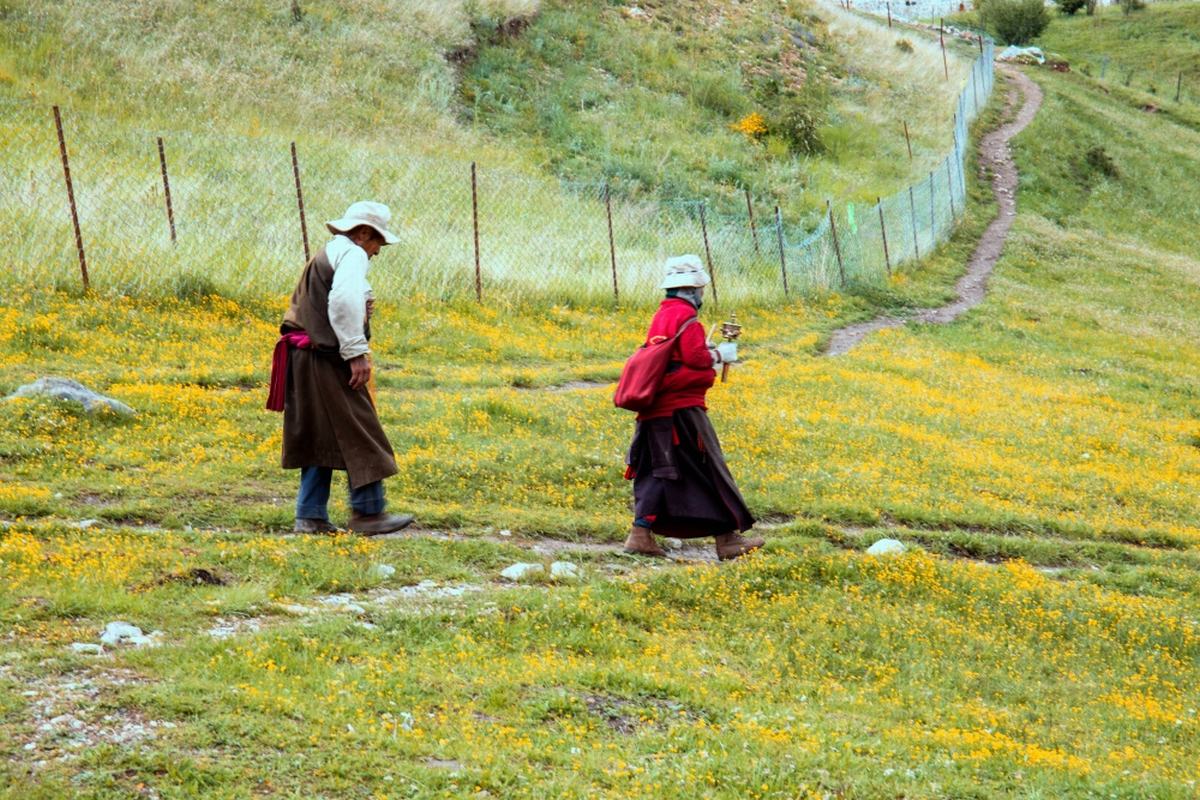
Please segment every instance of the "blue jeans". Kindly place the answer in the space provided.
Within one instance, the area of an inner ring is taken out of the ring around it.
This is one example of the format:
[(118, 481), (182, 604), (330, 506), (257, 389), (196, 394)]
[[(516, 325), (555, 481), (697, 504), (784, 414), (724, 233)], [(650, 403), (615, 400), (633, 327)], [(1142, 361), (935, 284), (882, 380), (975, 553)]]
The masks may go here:
[[(331, 490), (332, 469), (323, 467), (306, 467), (301, 469), (300, 487), (296, 507), (296, 517), (302, 519), (328, 520), (327, 506)], [(377, 481), (355, 489), (350, 487), (349, 494), (350, 505), (353, 511), (361, 515), (371, 515), (381, 513), (386, 506), (382, 481)]]

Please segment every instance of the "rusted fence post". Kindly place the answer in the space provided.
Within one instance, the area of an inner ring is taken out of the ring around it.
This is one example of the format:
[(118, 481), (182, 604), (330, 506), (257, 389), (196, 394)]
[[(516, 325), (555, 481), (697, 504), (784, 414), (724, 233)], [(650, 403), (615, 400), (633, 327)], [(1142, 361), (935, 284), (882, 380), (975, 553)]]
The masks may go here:
[(706, 222), (706, 201), (701, 201), (700, 206), (700, 218), (707, 265), (711, 282), (714, 306), (719, 303), (716, 276), (711, 254)]
[(832, 211), (831, 202), (827, 199), (827, 212), (832, 234), (839, 271), (841, 286), (845, 287), (846, 283), (846, 279), (843, 260), (838, 239), (836, 225)]
[(977, 79), (977, 74), (983, 62), (977, 60), (972, 67), (971, 78), (972, 76), (972, 86), (973, 92), (972, 96), (974, 112), (978, 116), (979, 108), (979, 89)]
[(944, 18), (940, 20), (939, 31), (939, 38), (943, 59), (945, 79), (949, 80), (948, 67), (948, 63), (944, 39)]
[(891, 269), (890, 256), (886, 231), (884, 213), (882, 207), (882, 202), (881, 198), (877, 198), (877, 206), (881, 229), (881, 235), (885, 260), (885, 265), (888, 276), (891, 277)]
[(909, 129), (905, 119), (903, 122), (903, 127), (907, 150), (908, 156), (910, 163), (913, 161), (913, 154), (911, 145), (911, 141)]
[(778, 205), (775, 206), (775, 216), (777, 236), (780, 258), (782, 280), (786, 298), (790, 296), (782, 227), (782, 218), (780, 209)]
[(749, 222), (756, 256), (760, 254), (759, 240), (757, 234), (757, 230), (754, 215), (750, 191), (748, 187), (745, 187), (745, 193)]
[(77, 210), (69, 164), (69, 160), (59, 107), (55, 105), (53, 110), (60, 150), (70, 210), (75, 236), (83, 286), (85, 291), (89, 290), (90, 284), (85, 253)]
[(930, 210), (931, 230), (931, 248), (932, 250), (937, 240), (936, 225), (935, 183), (934, 180), (934, 170), (929, 173)]
[(952, 217), (952, 221), (957, 221), (957, 215), (954, 200), (953, 171), (953, 162), (947, 157), (947, 175), (949, 194), (949, 200)]
[(619, 294), (617, 268), (615, 254), (615, 243), (612, 216), (610, 188), (606, 182), (604, 189), (605, 203), (607, 220), (608, 238), (610, 250), (610, 256), (612, 276), (612, 282), (614, 298), (614, 303), (619, 303)]
[(914, 190), (910, 184), (908, 191), (910, 202), (911, 221), (914, 239), (914, 258), (919, 261), (920, 258), (917, 216), (915, 206)]
[(891, 5), (888, 1), (886, 4), (888, 24), (889, 29), (893, 28), (891, 9)]
[(1177, 81), (1177, 85), (1175, 94), (1174, 98), (1174, 102), (1179, 103), (1181, 96), (1182, 81), (1183, 75), (1182, 70), (1178, 75)]
[(304, 206), (296, 145), (294, 141), (290, 145), (291, 156), (301, 229), (303, 246), (306, 264), (311, 258), (308, 235), (307, 231), (305, 210)]
[(475, 262), (475, 286), (477, 302), (482, 303), (482, 290), (478, 212), (477, 189), (476, 162), (471, 162), (471, 181), (473, 224), (474, 258)]
[(164, 187), (166, 208), (169, 225), (171, 241), (174, 245), (177, 241), (172, 202), (163, 138), (158, 136), (157, 143), (161, 170)]

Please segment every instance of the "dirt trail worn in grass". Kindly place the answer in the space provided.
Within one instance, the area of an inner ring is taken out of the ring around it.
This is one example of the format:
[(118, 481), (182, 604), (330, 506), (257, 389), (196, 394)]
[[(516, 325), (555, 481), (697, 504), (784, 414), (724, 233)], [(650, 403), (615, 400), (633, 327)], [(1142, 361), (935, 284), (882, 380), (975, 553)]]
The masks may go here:
[(1012, 81), (1006, 99), (1006, 115), (1010, 115), (1018, 100), (1018, 89), (1024, 100), (1023, 105), (1011, 120), (983, 138), (980, 144), (980, 164), (993, 174), (992, 187), (998, 206), (998, 214), (985, 231), (970, 259), (967, 270), (956, 285), (958, 299), (941, 307), (920, 309), (905, 316), (882, 316), (866, 322), (849, 325), (834, 332), (827, 348), (827, 355), (845, 354), (871, 333), (884, 329), (898, 327), (912, 321), (930, 324), (946, 324), (982, 302), (986, 292), (987, 281), (1003, 248), (1016, 213), (1017, 170), (1007, 144), (1032, 121), (1042, 103), (1042, 92), (1035, 82), (1014, 68), (998, 67)]

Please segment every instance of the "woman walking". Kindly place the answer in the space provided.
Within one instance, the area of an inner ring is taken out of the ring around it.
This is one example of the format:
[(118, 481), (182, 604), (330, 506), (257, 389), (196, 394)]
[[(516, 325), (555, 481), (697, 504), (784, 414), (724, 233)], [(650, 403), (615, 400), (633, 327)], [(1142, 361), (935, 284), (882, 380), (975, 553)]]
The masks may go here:
[(732, 342), (710, 347), (697, 317), (709, 278), (696, 254), (669, 258), (661, 286), (667, 293), (653, 319), (645, 341), (650, 344), (674, 339), (667, 369), (653, 403), (639, 412), (627, 460), (626, 478), (633, 480), (635, 505), (633, 526), (624, 546), (625, 552), (653, 556), (666, 556), (653, 535), (681, 538), (715, 537), (717, 555), (721, 561), (736, 558), (762, 546), (764, 540), (740, 535), (755, 523), (726, 465), (717, 436), (706, 413), (706, 393), (714, 383), (716, 366), (736, 360), (736, 345)]

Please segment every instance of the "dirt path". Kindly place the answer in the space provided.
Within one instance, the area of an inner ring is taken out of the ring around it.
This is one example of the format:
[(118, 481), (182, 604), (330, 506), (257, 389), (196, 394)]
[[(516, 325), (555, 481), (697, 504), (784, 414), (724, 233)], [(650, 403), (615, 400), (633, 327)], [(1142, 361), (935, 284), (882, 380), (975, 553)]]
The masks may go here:
[[(968, 264), (967, 271), (956, 284), (957, 299), (942, 307), (920, 309), (902, 316), (885, 316), (839, 329), (833, 333), (826, 351), (829, 356), (845, 354), (873, 332), (914, 322), (929, 324), (946, 324), (982, 302), (985, 296), (987, 281), (1001, 253), (1016, 214), (1017, 171), (1007, 144), (1032, 121), (1042, 103), (1042, 92), (1035, 82), (1014, 67), (998, 66), (998, 70), (1009, 78), (1010, 84), (1006, 99), (1006, 115), (1011, 120), (984, 137), (979, 146), (980, 166), (993, 174), (992, 187), (998, 206), (998, 214), (985, 231)], [(1012, 113), (1020, 99), (1023, 95), (1023, 104), (1016, 113)]]

